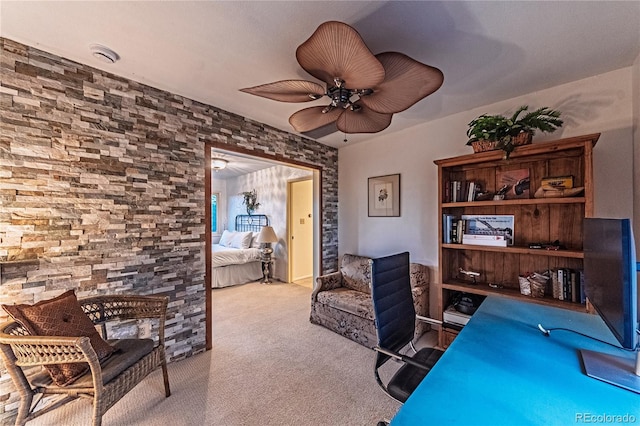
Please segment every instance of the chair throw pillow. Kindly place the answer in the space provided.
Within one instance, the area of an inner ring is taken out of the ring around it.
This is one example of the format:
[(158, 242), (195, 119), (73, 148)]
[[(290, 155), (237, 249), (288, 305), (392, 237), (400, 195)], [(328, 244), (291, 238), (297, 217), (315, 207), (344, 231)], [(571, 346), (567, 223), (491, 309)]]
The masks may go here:
[[(114, 349), (101, 337), (91, 320), (82, 309), (72, 289), (52, 299), (41, 301), (33, 305), (2, 305), (5, 311), (19, 323), (32, 335), (50, 336), (89, 337), (92, 346), (101, 361), (113, 353)], [(61, 386), (65, 386), (72, 383), (86, 372), (89, 368), (88, 363), (65, 363), (61, 364), (45, 365), (55, 384)]]

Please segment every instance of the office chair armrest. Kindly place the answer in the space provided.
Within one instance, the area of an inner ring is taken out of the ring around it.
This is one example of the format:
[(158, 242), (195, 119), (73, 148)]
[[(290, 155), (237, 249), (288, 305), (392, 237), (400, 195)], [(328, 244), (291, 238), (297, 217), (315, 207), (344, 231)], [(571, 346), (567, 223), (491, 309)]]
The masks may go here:
[(418, 368), (428, 371), (432, 368), (431, 367), (423, 364), (415, 360), (410, 357), (403, 354), (376, 346), (373, 350), (384, 354), (389, 356), (394, 359), (411, 365)]
[(432, 318), (419, 315), (416, 315), (416, 319), (423, 322), (434, 325), (442, 325), (443, 322), (437, 319)]

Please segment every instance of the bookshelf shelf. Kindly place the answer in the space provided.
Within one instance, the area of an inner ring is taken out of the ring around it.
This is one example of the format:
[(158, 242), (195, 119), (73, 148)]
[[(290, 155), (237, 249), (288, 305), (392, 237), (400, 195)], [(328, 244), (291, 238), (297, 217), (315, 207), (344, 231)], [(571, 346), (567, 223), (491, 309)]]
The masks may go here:
[[(485, 152), (434, 161), (438, 168), (439, 192), (438, 210), (439, 214), (439, 272), (438, 310), (441, 315), (457, 291), (485, 296), (494, 295), (583, 312), (587, 311), (586, 305), (557, 299), (548, 294), (540, 298), (521, 295), (517, 276), (550, 270), (581, 270), (583, 266), (583, 220), (593, 215), (593, 149), (600, 135), (592, 134), (517, 147), (508, 160), (502, 159), (502, 151)], [(514, 245), (508, 247), (445, 243), (443, 225), (448, 228), (452, 216), (461, 219), (463, 215), (510, 215), (514, 217), (512, 233)], [(495, 193), (504, 183), (504, 176), (523, 175), (529, 177), (529, 193), (518, 198), (499, 200), (450, 202), (453, 182), (463, 182), (456, 187), (464, 187), (469, 182), (478, 183), (484, 191)], [(584, 192), (577, 197), (555, 198), (532, 198), (543, 178), (551, 176), (573, 176), (574, 187), (584, 187)], [(529, 242), (546, 243), (557, 240), (569, 250), (529, 249)], [(445, 348), (455, 337), (456, 330), (443, 328), (440, 333), (440, 345)], [(469, 284), (459, 270), (479, 272), (478, 284)], [(498, 288), (490, 287), (487, 283), (495, 283)]]
[(530, 249), (527, 247), (499, 247), (478, 245), (462, 244), (443, 244), (441, 245), (442, 249), (480, 251), (501, 253), (524, 254), (534, 256), (540, 256), (564, 258), (584, 259), (584, 253), (579, 250), (556, 250), (534, 249)]
[(477, 284), (461, 283), (443, 283), (442, 288), (448, 290), (466, 292), (486, 296), (491, 295), (495, 295), (528, 302), (554, 306), (566, 309), (583, 312), (585, 311), (585, 306), (581, 304), (565, 301), (561, 301), (550, 297), (538, 298), (534, 298), (520, 294), (519, 290), (510, 287), (498, 288), (492, 288), (486, 283), (478, 282)]
[(567, 197), (565, 198), (558, 198), (520, 199), (493, 201), (495, 200), (485, 201), (462, 202), (448, 203), (442, 203), (442, 208), (445, 209), (452, 208), (498, 206), (527, 205), (538, 205), (561, 204), (584, 204), (587, 200), (583, 197)]

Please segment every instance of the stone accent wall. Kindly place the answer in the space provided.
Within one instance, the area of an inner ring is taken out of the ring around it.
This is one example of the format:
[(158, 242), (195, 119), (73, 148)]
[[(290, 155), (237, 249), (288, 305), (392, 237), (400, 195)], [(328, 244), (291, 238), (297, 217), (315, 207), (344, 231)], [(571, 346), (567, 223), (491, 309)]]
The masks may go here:
[[(170, 297), (166, 334), (167, 354), (173, 361), (205, 350), (205, 241), (204, 158), (205, 142), (214, 141), (316, 165), (322, 167), (322, 221), (323, 273), (337, 269), (337, 149), (294, 135), (210, 106), (120, 77), (0, 37), (0, 303), (31, 303), (57, 295), (68, 289), (75, 289), (79, 297), (105, 293), (162, 294)], [(4, 367), (0, 365), (0, 424), (16, 407), (17, 397)]]

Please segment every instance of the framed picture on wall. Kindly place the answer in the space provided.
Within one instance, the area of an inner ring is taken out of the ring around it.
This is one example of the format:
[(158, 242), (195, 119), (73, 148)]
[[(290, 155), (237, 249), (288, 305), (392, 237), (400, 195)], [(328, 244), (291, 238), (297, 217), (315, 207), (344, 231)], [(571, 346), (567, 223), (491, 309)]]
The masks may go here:
[(400, 217), (400, 173), (391, 175), (372, 177), (368, 178), (368, 217)]

